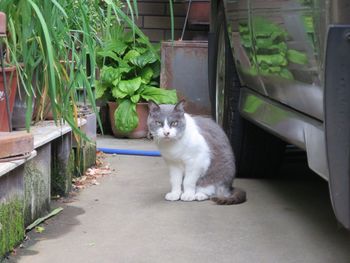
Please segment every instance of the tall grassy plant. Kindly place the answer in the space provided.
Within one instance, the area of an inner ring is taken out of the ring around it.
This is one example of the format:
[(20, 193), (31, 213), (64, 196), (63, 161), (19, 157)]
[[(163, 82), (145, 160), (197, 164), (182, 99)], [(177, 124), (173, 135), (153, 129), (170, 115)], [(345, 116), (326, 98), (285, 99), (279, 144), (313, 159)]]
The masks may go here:
[[(8, 40), (11, 62), (17, 66), (19, 79), (27, 95), (27, 106), (26, 128), (30, 129), (32, 104), (35, 100), (36, 120), (43, 119), (46, 113), (51, 109), (55, 119), (63, 119), (71, 125), (74, 131), (80, 132), (77, 126), (77, 88), (82, 86), (86, 90), (87, 98), (92, 107), (96, 111), (95, 99), (93, 90), (95, 81), (95, 48), (101, 44), (101, 39), (107, 39), (115, 23), (126, 25), (132, 29), (133, 34), (149, 43), (148, 39), (135, 24), (134, 17), (138, 15), (136, 0), (131, 4), (130, 0), (126, 0), (126, 4), (129, 14), (125, 13), (120, 0), (44, 0), (0, 0), (0, 10), (6, 13), (8, 17)], [(148, 49), (155, 50), (152, 45), (148, 44)]]
[[(37, 0), (1, 0), (0, 5), (0, 10), (5, 12), (8, 17), (9, 30), (8, 45), (10, 49), (11, 62), (17, 66), (20, 80), (27, 94), (27, 111), (26, 125), (28, 129), (31, 122), (32, 101), (36, 100), (36, 120), (42, 119), (47, 111), (51, 109), (55, 119), (65, 119), (77, 132), (76, 109), (76, 87), (84, 87), (92, 107), (96, 110), (95, 100), (92, 89), (95, 77), (95, 49), (98, 38), (97, 30), (104, 28), (104, 15), (100, 7), (100, 0), (80, 0), (76, 1), (60, 0), (41, 1)], [(89, 19), (94, 11), (94, 23)], [(72, 10), (77, 11), (73, 14), (67, 12)], [(89, 71), (85, 66), (89, 64)], [(75, 9), (71, 8), (74, 3)], [(87, 71), (91, 73), (88, 76)]]

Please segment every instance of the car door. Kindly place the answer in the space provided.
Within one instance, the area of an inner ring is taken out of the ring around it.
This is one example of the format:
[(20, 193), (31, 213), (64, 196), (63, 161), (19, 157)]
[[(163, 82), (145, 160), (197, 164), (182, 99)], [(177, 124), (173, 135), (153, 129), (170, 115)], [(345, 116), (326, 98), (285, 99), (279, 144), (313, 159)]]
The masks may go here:
[[(266, 95), (272, 99), (322, 121), (323, 119), (323, 55), (322, 53), (325, 34), (324, 7), (324, 1), (304, 0), (250, 0), (250, 19), (255, 57), (255, 65), (257, 69), (257, 74), (262, 83), (263, 89)], [(250, 86), (258, 91), (262, 88), (257, 88)]]

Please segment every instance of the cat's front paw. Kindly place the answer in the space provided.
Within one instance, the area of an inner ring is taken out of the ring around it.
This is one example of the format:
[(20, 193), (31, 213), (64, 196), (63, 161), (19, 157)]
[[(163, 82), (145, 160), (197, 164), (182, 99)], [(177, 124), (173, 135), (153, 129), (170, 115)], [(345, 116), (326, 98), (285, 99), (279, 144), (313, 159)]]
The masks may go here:
[(184, 201), (191, 201), (195, 200), (195, 194), (191, 192), (184, 192), (181, 196), (181, 200)]
[(182, 192), (170, 192), (165, 195), (165, 199), (169, 201), (176, 201), (180, 199), (181, 193)]

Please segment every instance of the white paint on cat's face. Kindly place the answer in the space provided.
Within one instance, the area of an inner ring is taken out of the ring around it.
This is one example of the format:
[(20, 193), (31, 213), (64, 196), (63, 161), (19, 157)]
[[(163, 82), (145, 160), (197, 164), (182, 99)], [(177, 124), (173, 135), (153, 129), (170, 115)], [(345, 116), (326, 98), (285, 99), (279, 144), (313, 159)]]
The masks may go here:
[(157, 137), (160, 139), (171, 140), (176, 138), (177, 136), (177, 132), (176, 125), (177, 127), (177, 122), (173, 122), (169, 124), (167, 119), (165, 119), (164, 122), (165, 123), (157, 122), (156, 123), (159, 127), (157, 131), (156, 136)]

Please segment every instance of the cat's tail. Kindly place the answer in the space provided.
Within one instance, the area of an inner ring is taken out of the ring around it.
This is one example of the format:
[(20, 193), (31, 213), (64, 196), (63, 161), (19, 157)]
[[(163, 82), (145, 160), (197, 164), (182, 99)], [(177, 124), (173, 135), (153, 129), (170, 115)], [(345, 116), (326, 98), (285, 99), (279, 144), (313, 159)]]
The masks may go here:
[(237, 188), (236, 187), (232, 189), (231, 194), (231, 195), (226, 197), (222, 196), (215, 196), (210, 199), (219, 205), (230, 205), (239, 204), (244, 202), (248, 199), (246, 197), (246, 193), (243, 189)]

